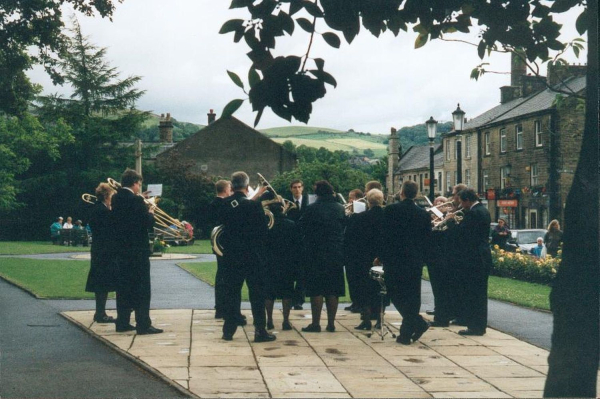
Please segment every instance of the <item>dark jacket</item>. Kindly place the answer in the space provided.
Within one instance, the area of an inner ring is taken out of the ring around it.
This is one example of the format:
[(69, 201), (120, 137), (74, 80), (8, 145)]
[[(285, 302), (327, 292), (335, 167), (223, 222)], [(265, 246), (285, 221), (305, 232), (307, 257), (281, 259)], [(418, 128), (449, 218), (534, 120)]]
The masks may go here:
[(256, 261), (262, 258), (268, 230), (267, 224), (268, 220), (260, 203), (249, 199), (241, 192), (235, 192), (233, 195), (225, 199), (225, 203), (220, 214), (221, 221), (224, 226), (222, 241), (223, 239), (224, 255), (226, 258), (233, 257), (246, 257), (250, 261)]
[(428, 212), (416, 205), (413, 200), (406, 199), (402, 201), (385, 207), (382, 234), (383, 247), (381, 253), (381, 259), (387, 275), (401, 274), (407, 271), (420, 275), (424, 260), (425, 251), (431, 239), (431, 219)]
[(316, 202), (308, 206), (299, 221), (299, 225), (305, 246), (307, 256), (319, 258), (335, 257), (337, 261), (342, 262), (343, 258), (343, 248), (345, 220), (345, 213), (344, 208), (341, 204), (337, 203), (333, 197), (319, 197)]
[(150, 251), (148, 232), (153, 227), (154, 221), (153, 215), (149, 213), (143, 198), (124, 188), (120, 188), (112, 198), (112, 209), (115, 226), (115, 239), (117, 243), (118, 251), (122, 252), (141, 251), (149, 255)]
[(208, 206), (206, 218), (207, 221), (210, 225), (212, 227), (222, 224), (221, 218), (222, 220), (221, 214), (223, 210), (226, 203), (226, 199), (219, 197), (215, 197)]
[[(308, 194), (303, 194), (301, 200), (300, 205), (300, 209), (295, 208), (288, 211), (286, 215), (289, 219), (295, 222), (298, 222), (300, 218), (304, 213), (309, 204), (308, 198)], [(293, 202), (296, 200), (291, 195), (288, 199), (289, 200)]]
[(489, 228), (491, 221), (489, 212), (483, 204), (480, 203), (473, 206), (470, 210), (466, 211), (463, 219), (458, 226), (459, 240), (456, 245), (460, 248), (462, 255), (461, 263), (467, 268), (485, 268), (489, 270), (492, 264), (490, 247), (489, 242)]
[(89, 222), (90, 227), (93, 232), (93, 239), (91, 247), (91, 254), (98, 253), (113, 252), (116, 250), (115, 229), (115, 221), (112, 213), (103, 203), (99, 202), (93, 206)]
[(347, 262), (357, 262), (361, 264), (362, 268), (370, 269), (374, 259), (381, 255), (382, 247), (382, 232), (384, 220), (384, 211), (382, 207), (375, 207), (364, 212), (351, 216), (345, 235), (345, 249)]
[(115, 254), (118, 247), (115, 238), (115, 227), (112, 213), (103, 203), (97, 202), (92, 209), (89, 223), (94, 232), (91, 250), (91, 263), (86, 286), (86, 292), (110, 292), (116, 290), (117, 276), (118, 271), (115, 259)]

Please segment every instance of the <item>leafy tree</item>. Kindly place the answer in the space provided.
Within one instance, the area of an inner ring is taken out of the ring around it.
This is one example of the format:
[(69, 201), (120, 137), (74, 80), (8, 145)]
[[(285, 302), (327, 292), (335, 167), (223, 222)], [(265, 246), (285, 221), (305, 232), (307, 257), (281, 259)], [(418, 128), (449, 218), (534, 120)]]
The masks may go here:
[(36, 88), (25, 75), (25, 71), (29, 70), (34, 64), (40, 64), (44, 66), (54, 81), (60, 83), (62, 79), (56, 68), (57, 54), (64, 51), (66, 41), (62, 30), (64, 26), (62, 7), (67, 4), (71, 6), (77, 11), (89, 16), (97, 12), (102, 17), (111, 17), (115, 1), (111, 0), (41, 0), (37, 1), (3, 1), (1, 6), (0, 19), (0, 111), (13, 115), (22, 115), (27, 109), (29, 103), (35, 94)]
[[(480, 58), (498, 49), (521, 54), (528, 62), (551, 61), (550, 51), (563, 51), (567, 45), (558, 41), (561, 27), (553, 17), (577, 6), (585, 6), (575, 26), (580, 34), (588, 33), (588, 61), (585, 128), (580, 159), (566, 206), (563, 259), (551, 297), (554, 320), (553, 338), (545, 396), (556, 397), (596, 397), (596, 376), (600, 359), (598, 236), (598, 207), (590, 204), (598, 205), (598, 47), (598, 0), (559, 0), (544, 2), (537, 0), (465, 0), (461, 1), (427, 0), (323, 0), (319, 1), (285, 0), (232, 0), (230, 8), (246, 8), (249, 16), (246, 20), (238, 19), (225, 22), (220, 33), (233, 33), (235, 42), (243, 40), (250, 48), (248, 55), (251, 61), (248, 98), (257, 114), (255, 125), (259, 121), (265, 108), (270, 107), (275, 114), (289, 121), (293, 118), (306, 123), (310, 116), (314, 102), (326, 94), (326, 84), (336, 86), (336, 81), (324, 68), (325, 60), (311, 56), (312, 42), (319, 38), (337, 49), (341, 41), (337, 33), (325, 31), (323, 25), (342, 34), (350, 44), (363, 27), (377, 37), (388, 30), (395, 35), (410, 28), (416, 33), (415, 48), (421, 47), (429, 41), (457, 31), (468, 32), (476, 23), (480, 40), (476, 49)], [(294, 34), (296, 24), (310, 35), (308, 50), (304, 55), (273, 56), (277, 37)], [(238, 107), (243, 100), (237, 100)]]

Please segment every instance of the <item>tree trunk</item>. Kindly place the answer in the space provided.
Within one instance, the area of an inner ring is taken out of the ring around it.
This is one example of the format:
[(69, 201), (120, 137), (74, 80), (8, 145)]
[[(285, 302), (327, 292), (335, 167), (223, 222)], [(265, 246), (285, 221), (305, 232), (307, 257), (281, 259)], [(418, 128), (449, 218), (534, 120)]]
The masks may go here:
[(544, 397), (596, 397), (596, 387), (599, 362), (600, 339), (599, 328), (599, 237), (598, 156), (599, 152), (598, 143), (598, 0), (589, 0), (588, 5), (588, 58), (585, 125), (581, 152), (572, 187), (568, 196), (565, 211), (565, 227), (564, 231), (562, 260), (550, 298), (554, 321), (551, 352), (549, 358), (549, 370), (544, 393)]

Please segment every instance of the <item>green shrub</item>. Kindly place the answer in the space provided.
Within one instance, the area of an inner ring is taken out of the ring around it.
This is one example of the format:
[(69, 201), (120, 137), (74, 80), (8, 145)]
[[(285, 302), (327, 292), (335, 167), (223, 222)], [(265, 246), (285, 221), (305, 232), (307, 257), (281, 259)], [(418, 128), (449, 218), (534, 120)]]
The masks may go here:
[(492, 275), (511, 278), (523, 281), (542, 284), (550, 284), (554, 278), (561, 262), (561, 255), (562, 251), (558, 251), (558, 255), (555, 259), (548, 255), (545, 259), (540, 259), (520, 252), (518, 249), (516, 253), (503, 251), (497, 245), (492, 248), (492, 258), (493, 264), (491, 272)]

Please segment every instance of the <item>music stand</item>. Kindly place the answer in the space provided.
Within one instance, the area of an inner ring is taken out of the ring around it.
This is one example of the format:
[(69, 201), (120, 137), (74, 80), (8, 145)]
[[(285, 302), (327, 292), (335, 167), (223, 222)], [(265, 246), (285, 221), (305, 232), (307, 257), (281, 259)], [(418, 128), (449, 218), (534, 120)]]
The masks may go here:
[(385, 336), (389, 333), (393, 338), (397, 338), (395, 334), (388, 326), (385, 322), (385, 299), (387, 295), (387, 289), (384, 278), (383, 267), (372, 267), (369, 273), (370, 277), (378, 282), (380, 286), (380, 290), (378, 294), (380, 298), (380, 307), (379, 324), (379, 328), (373, 328), (369, 334), (366, 335), (370, 338), (373, 334), (373, 331), (380, 336), (383, 342)]

